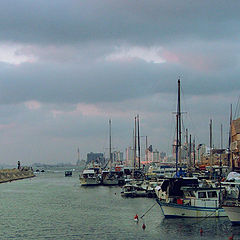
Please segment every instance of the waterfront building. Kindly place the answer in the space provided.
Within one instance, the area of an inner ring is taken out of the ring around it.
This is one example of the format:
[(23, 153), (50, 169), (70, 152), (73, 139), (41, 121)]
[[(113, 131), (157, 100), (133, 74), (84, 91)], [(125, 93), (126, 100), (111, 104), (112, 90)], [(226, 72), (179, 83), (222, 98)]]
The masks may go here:
[(235, 169), (235, 168), (239, 170), (240, 168), (240, 118), (237, 119), (232, 121), (231, 126), (231, 148), (230, 146), (231, 152), (231, 159), (230, 163), (233, 169)]

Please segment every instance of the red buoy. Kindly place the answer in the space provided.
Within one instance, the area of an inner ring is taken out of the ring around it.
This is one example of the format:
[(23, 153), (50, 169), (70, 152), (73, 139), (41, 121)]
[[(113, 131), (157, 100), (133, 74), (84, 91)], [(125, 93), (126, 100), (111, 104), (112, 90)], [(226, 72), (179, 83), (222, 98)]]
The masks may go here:
[(201, 227), (200, 229), (200, 235), (202, 236), (203, 233), (203, 229)]
[(233, 240), (234, 234), (231, 234), (233, 235), (229, 237), (229, 240)]
[(143, 222), (142, 229), (145, 230), (146, 226)]

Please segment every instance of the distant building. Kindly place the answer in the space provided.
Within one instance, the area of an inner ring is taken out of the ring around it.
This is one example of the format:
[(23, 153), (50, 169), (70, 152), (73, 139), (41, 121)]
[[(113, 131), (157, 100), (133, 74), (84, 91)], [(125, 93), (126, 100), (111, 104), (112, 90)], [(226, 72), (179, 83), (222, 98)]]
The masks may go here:
[(160, 154), (158, 150), (156, 148), (156, 150), (152, 152), (152, 162), (154, 162), (159, 163), (160, 161)]
[(123, 152), (118, 151), (114, 151), (112, 154), (113, 162), (120, 164), (124, 163), (123, 162)]
[(126, 147), (126, 160), (125, 164), (128, 166), (133, 166), (134, 158), (134, 151), (132, 147), (128, 147), (127, 149)]
[(104, 158), (104, 154), (102, 153), (96, 153), (90, 152), (92, 153), (88, 153), (87, 156), (87, 163), (93, 162), (104, 163), (105, 159)]
[(160, 152), (160, 160), (164, 160), (165, 159), (167, 154), (164, 152)]

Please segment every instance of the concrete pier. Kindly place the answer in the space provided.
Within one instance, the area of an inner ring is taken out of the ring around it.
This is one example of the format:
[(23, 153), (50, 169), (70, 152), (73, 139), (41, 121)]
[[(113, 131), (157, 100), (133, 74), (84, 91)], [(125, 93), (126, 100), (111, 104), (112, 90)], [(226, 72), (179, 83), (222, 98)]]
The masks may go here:
[(22, 168), (20, 169), (4, 169), (0, 170), (0, 183), (8, 182), (23, 179), (30, 178), (35, 177), (35, 176), (33, 172), (30, 168)]

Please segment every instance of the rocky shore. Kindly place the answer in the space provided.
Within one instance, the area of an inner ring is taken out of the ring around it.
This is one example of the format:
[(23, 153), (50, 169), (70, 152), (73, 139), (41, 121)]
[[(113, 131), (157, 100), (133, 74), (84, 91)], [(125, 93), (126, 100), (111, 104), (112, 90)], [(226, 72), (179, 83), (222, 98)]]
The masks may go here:
[(20, 169), (4, 169), (0, 170), (0, 183), (9, 182), (22, 179), (30, 178), (35, 177), (34, 173), (33, 172), (30, 168), (22, 168)]

